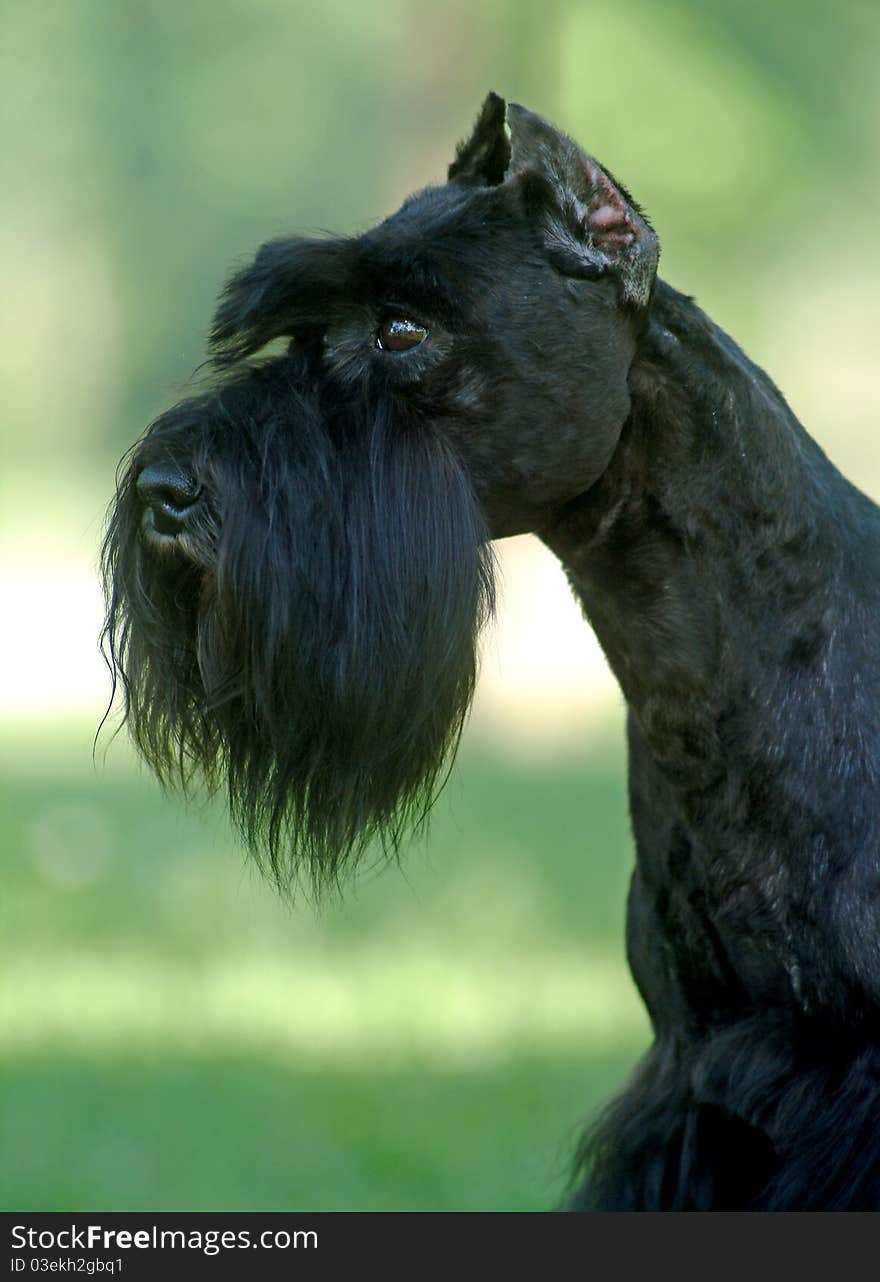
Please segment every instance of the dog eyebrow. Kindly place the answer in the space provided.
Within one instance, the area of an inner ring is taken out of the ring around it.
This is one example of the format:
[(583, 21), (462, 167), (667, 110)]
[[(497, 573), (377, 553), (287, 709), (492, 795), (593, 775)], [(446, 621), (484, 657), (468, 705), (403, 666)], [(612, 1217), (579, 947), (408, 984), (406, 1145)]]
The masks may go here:
[(440, 315), (451, 318), (461, 314), (460, 291), (442, 268), (439, 255), (435, 253), (433, 246), (427, 244), (425, 248), (425, 256), (421, 261), (413, 255), (411, 246), (371, 248), (364, 255), (359, 265), (364, 273), (364, 286), (370, 302), (376, 305), (405, 305), (417, 311), (423, 310), (432, 316)]

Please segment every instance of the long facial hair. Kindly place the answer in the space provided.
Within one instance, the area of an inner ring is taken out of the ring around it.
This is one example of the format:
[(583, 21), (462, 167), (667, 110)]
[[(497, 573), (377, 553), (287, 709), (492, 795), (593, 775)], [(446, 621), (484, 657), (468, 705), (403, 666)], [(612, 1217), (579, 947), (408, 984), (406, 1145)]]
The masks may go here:
[[(396, 853), (404, 831), (424, 821), (456, 749), (476, 683), (478, 632), (493, 608), (492, 556), (483, 519), (460, 462), (429, 422), (410, 422), (400, 408), (368, 396), (327, 410), (282, 359), (250, 369), (205, 396), (186, 401), (159, 420), (135, 452), (121, 481), (102, 552), (108, 608), (103, 640), (134, 741), (164, 784), (227, 790), (232, 816), (262, 865), (285, 889), (304, 871), (317, 892), (327, 888), (375, 841), (377, 850)], [(190, 468), (204, 489), (198, 514), (176, 548), (158, 551), (142, 541), (136, 479), (145, 462), (171, 458)]]

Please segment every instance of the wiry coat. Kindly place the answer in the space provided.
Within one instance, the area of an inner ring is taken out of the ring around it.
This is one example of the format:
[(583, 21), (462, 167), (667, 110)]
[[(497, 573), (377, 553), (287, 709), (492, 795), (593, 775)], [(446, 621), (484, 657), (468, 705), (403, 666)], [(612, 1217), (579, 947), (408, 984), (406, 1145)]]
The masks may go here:
[[(584, 1138), (571, 1208), (610, 1210), (880, 1210), (880, 596), (880, 513), (812, 443), (771, 381), (689, 300), (656, 278), (658, 242), (645, 216), (614, 177), (538, 116), (489, 95), (471, 138), (460, 146), (446, 185), (422, 192), (361, 238), (273, 241), (226, 286), (211, 335), (217, 385), (163, 415), (131, 454), (105, 541), (108, 647), (136, 742), (162, 777), (227, 786), (233, 817), (283, 885), (303, 865), (319, 886), (332, 881), (375, 838), (396, 851), (405, 825), (421, 822), (454, 750), (473, 689), (477, 634), (492, 604), (490, 539), (532, 530), (558, 555), (628, 701), (631, 809), (637, 852), (626, 927), (630, 964), (657, 1040), (630, 1084)], [(287, 353), (258, 360), (261, 347), (285, 336)]]

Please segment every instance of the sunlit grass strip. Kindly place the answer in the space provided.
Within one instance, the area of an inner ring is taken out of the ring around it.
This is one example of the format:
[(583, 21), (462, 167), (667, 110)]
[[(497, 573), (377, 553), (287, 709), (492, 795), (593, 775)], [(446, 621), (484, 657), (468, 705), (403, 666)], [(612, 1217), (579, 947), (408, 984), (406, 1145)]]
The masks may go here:
[(539, 1053), (582, 1049), (603, 1050), (646, 1040), (646, 1025), (638, 999), (620, 966), (612, 958), (530, 953), (513, 962), (409, 950), (395, 959), (360, 955), (306, 969), (285, 964), (272, 957), (231, 959), (204, 967), (148, 957), (77, 956), (21, 959), (6, 970), (0, 990), (0, 1017), (7, 1051), (25, 1052), (62, 1044), (68, 1051), (167, 1050), (262, 1049), (298, 1061), (383, 1061), (423, 1058), (446, 1063), (485, 1061), (529, 1050)]

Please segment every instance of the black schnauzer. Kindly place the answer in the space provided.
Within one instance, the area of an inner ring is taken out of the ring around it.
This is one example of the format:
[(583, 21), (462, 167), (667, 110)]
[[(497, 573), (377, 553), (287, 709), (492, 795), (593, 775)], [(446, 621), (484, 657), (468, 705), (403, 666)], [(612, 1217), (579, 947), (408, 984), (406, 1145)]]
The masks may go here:
[[(657, 1039), (626, 1090), (589, 1131), (578, 1159), (584, 1182), (567, 1205), (582, 1210), (878, 1210), (880, 1193), (880, 511), (839, 474), (805, 432), (770, 379), (688, 299), (655, 277), (659, 244), (644, 214), (611, 174), (540, 117), (490, 94), (470, 139), (459, 147), (446, 184), (412, 195), (390, 219), (358, 238), (274, 240), (226, 285), (210, 336), (216, 385), (160, 417), (132, 452), (103, 548), (109, 606), (105, 636), (135, 742), (163, 781), (224, 787), (244, 837), (281, 885), (303, 870), (320, 888), (336, 881), (368, 847), (397, 851), (403, 832), (424, 819), (452, 758), (474, 689), (478, 631), (492, 610), (492, 539), (532, 530), (558, 555), (628, 701), (631, 810), (638, 854), (628, 905), (628, 957)], [(280, 354), (256, 356), (277, 338), (288, 340)]]

